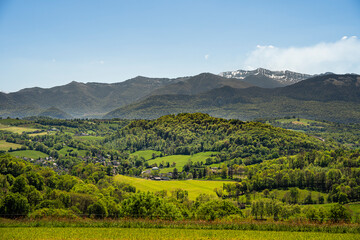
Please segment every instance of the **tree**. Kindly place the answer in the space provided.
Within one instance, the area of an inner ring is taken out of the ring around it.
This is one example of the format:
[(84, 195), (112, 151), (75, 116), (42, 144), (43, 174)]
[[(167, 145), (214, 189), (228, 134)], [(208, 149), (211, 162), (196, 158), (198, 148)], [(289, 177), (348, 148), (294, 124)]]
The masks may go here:
[(88, 207), (88, 212), (90, 217), (99, 218), (103, 218), (107, 217), (108, 213), (105, 203), (101, 200), (98, 200), (98, 201)]
[(304, 204), (313, 204), (312, 195), (310, 191), (309, 192), (307, 196), (306, 196), (304, 200)]
[(178, 177), (178, 172), (177, 168), (175, 168), (173, 169), (173, 173), (172, 177), (173, 179), (177, 179)]
[(349, 221), (351, 217), (350, 213), (347, 208), (340, 204), (336, 204), (331, 207), (329, 214), (329, 219), (333, 221), (334, 222), (344, 221), (347, 222)]
[(26, 192), (26, 191), (28, 187), (28, 181), (23, 175), (19, 175), (21, 176), (18, 176), (15, 180), (13, 185), (10, 190), (15, 193), (16, 192), (22, 193)]
[(210, 200), (200, 205), (200, 206), (196, 212), (196, 215), (198, 219), (214, 220), (217, 219), (222, 218), (226, 216), (237, 214), (238, 214), (243, 217), (242, 211), (231, 202), (224, 200)]
[(19, 193), (13, 193), (9, 192), (5, 197), (3, 201), (3, 203), (0, 210), (1, 215), (5, 215), (3, 216), (9, 218), (14, 218), (26, 216), (30, 209), (30, 206), (27, 199)]
[(156, 196), (152, 193), (148, 192), (146, 193), (140, 192), (130, 196), (130, 197), (124, 200), (121, 204), (121, 208), (123, 216), (127, 217), (140, 218), (148, 218), (153, 219), (157, 218), (160, 219), (177, 220), (183, 218), (182, 214), (179, 210), (174, 204), (167, 202), (163, 199)]
[(300, 193), (298, 188), (290, 188), (290, 203), (294, 204), (298, 203), (299, 195)]
[(224, 179), (226, 179), (228, 175), (228, 169), (226, 165), (227, 164), (222, 164), (221, 169), (221, 177)]

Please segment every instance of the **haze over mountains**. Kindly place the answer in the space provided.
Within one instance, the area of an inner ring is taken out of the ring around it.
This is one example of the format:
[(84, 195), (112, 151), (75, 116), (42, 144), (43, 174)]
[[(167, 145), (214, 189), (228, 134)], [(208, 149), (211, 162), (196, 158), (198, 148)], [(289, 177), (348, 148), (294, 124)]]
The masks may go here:
[(255, 118), (284, 116), (291, 115), (345, 122), (359, 122), (360, 116), (360, 76), (353, 74), (342, 75), (326, 74), (314, 76), (288, 71), (272, 71), (260, 68), (253, 71), (240, 71), (226, 72), (216, 75), (209, 73), (204, 73), (194, 76), (171, 79), (167, 78), (148, 78), (140, 76), (123, 82), (110, 84), (102, 83), (86, 83), (72, 82), (66, 85), (45, 89), (36, 87), (24, 89), (14, 93), (0, 93), (0, 117), (9, 117), (47, 116), (57, 118), (84, 118), (88, 117), (123, 118), (155, 118), (167, 114), (183, 112), (205, 112), (217, 117), (236, 118), (243, 120), (250, 120)]

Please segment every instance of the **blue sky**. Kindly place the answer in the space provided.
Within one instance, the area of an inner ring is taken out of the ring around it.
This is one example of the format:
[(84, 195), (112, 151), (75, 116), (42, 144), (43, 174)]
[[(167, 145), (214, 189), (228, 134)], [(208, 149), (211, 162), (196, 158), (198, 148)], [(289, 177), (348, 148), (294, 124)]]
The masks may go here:
[(223, 71), (264, 67), (274, 70), (283, 70), (287, 69), (309, 73), (318, 73), (329, 71), (340, 73), (351, 72), (360, 73), (360, 2), (356, 0), (281, 1), (259, 0), (245, 1), (217, 0), (181, 0), (116, 1), (106, 0), (53, 0), (0, 0), (0, 91), (11, 92), (27, 87), (50, 87), (75, 81), (84, 82), (119, 82), (139, 75), (153, 77), (176, 77), (194, 75), (204, 72), (218, 73)]

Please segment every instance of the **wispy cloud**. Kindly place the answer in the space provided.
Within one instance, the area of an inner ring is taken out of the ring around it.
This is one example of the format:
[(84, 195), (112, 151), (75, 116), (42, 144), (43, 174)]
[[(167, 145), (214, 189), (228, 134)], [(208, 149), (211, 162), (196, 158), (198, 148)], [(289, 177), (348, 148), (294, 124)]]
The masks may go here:
[(355, 36), (350, 37), (344, 36), (339, 41), (327, 43), (323, 42), (312, 46), (302, 47), (298, 47), (280, 48), (272, 45), (264, 46), (258, 45), (256, 49), (249, 54), (243, 65), (244, 68), (253, 69), (253, 68), (262, 67), (274, 70), (290, 70), (312, 74), (325, 72), (346, 73), (360, 73), (360, 40)]

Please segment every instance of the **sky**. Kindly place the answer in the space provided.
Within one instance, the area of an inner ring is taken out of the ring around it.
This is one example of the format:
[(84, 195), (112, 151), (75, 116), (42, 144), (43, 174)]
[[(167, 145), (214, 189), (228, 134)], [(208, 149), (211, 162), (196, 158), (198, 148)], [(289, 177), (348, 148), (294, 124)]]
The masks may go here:
[(360, 73), (360, 0), (238, 0), (113, 0), (0, 0), (0, 92), (12, 92), (34, 86), (46, 88), (66, 84), (72, 81), (85, 82), (102, 82), (107, 83), (120, 82), (140, 75), (150, 77), (166, 77), (170, 78), (196, 75), (203, 72), (219, 73), (225, 71), (263, 67), (272, 70), (289, 70), (311, 74), (327, 72), (344, 73)]

